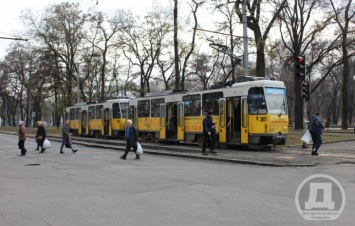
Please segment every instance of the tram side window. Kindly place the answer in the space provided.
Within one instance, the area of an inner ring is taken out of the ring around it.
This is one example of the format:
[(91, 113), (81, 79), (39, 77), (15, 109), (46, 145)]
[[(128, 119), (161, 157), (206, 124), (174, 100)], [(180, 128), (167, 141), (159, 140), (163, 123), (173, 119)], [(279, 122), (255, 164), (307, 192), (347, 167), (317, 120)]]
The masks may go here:
[(70, 120), (74, 120), (75, 118), (75, 109), (71, 108), (70, 111)]
[(150, 105), (150, 100), (140, 100), (142, 101), (138, 101), (138, 117), (149, 117)]
[(112, 108), (112, 117), (115, 118), (121, 118), (120, 108), (119, 103), (113, 103)]
[(267, 112), (265, 97), (264, 92), (262, 87), (256, 87), (254, 88), (250, 88), (249, 92), (248, 93), (248, 110), (250, 114), (266, 114)]
[(198, 93), (197, 95), (193, 95), (185, 96), (183, 98), (184, 106), (184, 110), (185, 116), (198, 116), (200, 115), (201, 97)]
[(96, 119), (101, 119), (101, 110), (103, 109), (103, 105), (97, 105), (96, 108), (96, 112), (95, 116), (96, 114)]
[(76, 108), (75, 111), (75, 119), (78, 120), (79, 118), (81, 108), (80, 110), (80, 108)]
[(122, 118), (128, 118), (128, 103), (123, 103), (119, 104), (121, 105), (121, 114)]
[(151, 113), (151, 117), (160, 117), (160, 104), (164, 103), (164, 99), (162, 98), (158, 99), (155, 99), (151, 100), (151, 107), (152, 111)]
[(88, 109), (88, 118), (91, 119), (95, 119), (95, 106), (89, 106)]
[(216, 92), (214, 93), (207, 93), (202, 95), (202, 112), (205, 116), (209, 111), (212, 111), (214, 115), (219, 115), (219, 99), (224, 97), (222, 92)]

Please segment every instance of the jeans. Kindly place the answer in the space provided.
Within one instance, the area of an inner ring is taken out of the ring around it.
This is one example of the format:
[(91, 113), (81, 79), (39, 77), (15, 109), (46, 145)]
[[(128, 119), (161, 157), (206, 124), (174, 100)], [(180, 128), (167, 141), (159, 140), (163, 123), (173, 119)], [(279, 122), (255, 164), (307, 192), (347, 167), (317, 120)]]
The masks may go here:
[(215, 143), (215, 135), (213, 134), (212, 133), (210, 137), (208, 134), (204, 134), (204, 136), (202, 148), (202, 153), (205, 153), (206, 151), (206, 147), (208, 146), (212, 152), (213, 149), (214, 151)]
[(322, 138), (320, 134), (319, 133), (311, 132), (310, 131), (312, 138), (313, 142), (312, 151), (317, 152), (320, 147), (322, 143)]
[(60, 151), (62, 152), (63, 150), (63, 148), (67, 140), (69, 142), (71, 150), (74, 152), (73, 146), (71, 142), (71, 139), (69, 138), (62, 138), (62, 143)]

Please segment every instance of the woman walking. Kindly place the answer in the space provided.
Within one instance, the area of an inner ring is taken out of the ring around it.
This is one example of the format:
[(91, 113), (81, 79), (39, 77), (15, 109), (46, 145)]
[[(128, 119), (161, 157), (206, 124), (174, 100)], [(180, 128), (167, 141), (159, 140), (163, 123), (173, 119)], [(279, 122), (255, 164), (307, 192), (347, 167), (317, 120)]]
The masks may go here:
[(40, 153), (44, 153), (45, 150), (47, 150), (43, 148), (43, 143), (46, 138), (46, 132), (44, 127), (42, 121), (37, 121), (38, 128), (37, 131), (36, 136), (38, 140), (38, 143), (41, 148), (41, 149)]

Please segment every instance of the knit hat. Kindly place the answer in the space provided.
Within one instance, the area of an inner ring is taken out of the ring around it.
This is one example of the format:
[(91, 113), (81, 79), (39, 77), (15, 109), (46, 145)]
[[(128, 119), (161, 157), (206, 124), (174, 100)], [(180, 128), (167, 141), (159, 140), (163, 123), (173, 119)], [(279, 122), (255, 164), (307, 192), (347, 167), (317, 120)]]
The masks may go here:
[(211, 111), (209, 111), (207, 115), (213, 115), (213, 112)]
[(18, 124), (20, 126), (24, 125), (24, 121), (19, 121)]

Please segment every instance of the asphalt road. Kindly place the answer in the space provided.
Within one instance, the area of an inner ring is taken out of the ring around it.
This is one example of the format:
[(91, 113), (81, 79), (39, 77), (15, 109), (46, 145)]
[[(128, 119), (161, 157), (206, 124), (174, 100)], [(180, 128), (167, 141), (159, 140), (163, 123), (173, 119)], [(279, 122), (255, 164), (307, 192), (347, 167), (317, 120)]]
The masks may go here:
[[(67, 148), (64, 155), (59, 154), (59, 142), (52, 141), (52, 147), (43, 154), (34, 151), (36, 146), (33, 139), (26, 140), (27, 156), (18, 156), (20, 152), (17, 146), (17, 137), (13, 135), (0, 134), (0, 226), (40, 226), (44, 225), (63, 226), (100, 226), (122, 225), (137, 226), (159, 226), (192, 225), (197, 226), (276, 225), (353, 225), (354, 220), (353, 213), (355, 206), (355, 166), (351, 164), (331, 165), (324, 165), (312, 167), (275, 167), (244, 165), (213, 161), (144, 154), (141, 160), (134, 160), (134, 153), (129, 153), (127, 160), (118, 159), (122, 152), (109, 149), (94, 148), (85, 146), (76, 146), (80, 150), (74, 155)], [(297, 189), (304, 179), (315, 174), (327, 174), (337, 179), (344, 189), (346, 196), (345, 208), (336, 221), (306, 221), (297, 210), (295, 200)]]

